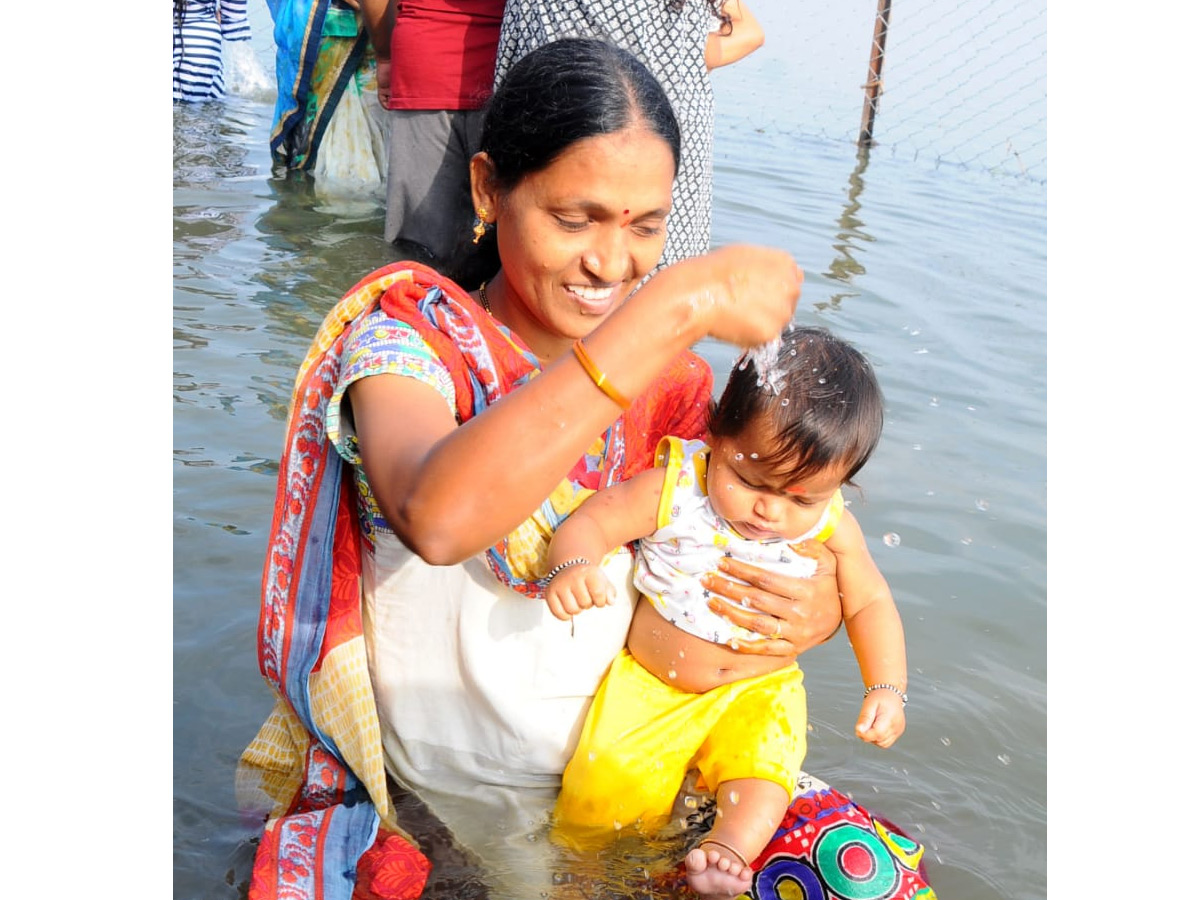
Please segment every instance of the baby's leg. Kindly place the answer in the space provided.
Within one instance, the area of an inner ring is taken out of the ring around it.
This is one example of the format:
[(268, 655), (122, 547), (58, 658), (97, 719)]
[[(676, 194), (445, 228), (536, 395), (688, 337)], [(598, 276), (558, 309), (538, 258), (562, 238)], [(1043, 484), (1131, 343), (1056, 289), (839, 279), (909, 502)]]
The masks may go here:
[(745, 778), (722, 783), (718, 788), (716, 818), (712, 832), (686, 857), (685, 864), (689, 886), (704, 898), (733, 897), (749, 889), (752, 872), (750, 864), (763, 850), (779, 826), (790, 802), (790, 795), (777, 783), (763, 779)]

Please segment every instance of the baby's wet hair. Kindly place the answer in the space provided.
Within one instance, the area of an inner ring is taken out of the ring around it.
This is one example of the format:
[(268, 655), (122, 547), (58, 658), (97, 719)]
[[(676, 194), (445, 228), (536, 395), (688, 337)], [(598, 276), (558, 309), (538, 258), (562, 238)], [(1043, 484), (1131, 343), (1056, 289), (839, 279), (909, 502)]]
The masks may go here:
[(790, 325), (782, 334), (776, 358), (764, 364), (761, 374), (755, 359), (766, 354), (745, 353), (735, 364), (725, 389), (710, 416), (709, 431), (713, 438), (735, 438), (765, 415), (777, 439), (775, 449), (760, 457), (760, 462), (790, 480), (802, 480), (835, 465), (845, 468), (844, 482), (849, 484), (877, 447), (883, 424), (883, 395), (870, 364), (861, 352), (823, 327)]

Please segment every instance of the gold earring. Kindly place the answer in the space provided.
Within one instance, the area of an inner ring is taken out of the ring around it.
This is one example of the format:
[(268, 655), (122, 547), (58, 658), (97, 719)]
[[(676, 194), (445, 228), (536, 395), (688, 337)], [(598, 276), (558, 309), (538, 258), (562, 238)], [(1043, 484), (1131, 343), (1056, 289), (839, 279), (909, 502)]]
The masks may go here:
[(476, 219), (472, 230), (474, 235), (472, 244), (478, 244), (486, 232), (486, 226), (485, 217), (488, 211), (483, 207), (479, 207), (476, 212)]

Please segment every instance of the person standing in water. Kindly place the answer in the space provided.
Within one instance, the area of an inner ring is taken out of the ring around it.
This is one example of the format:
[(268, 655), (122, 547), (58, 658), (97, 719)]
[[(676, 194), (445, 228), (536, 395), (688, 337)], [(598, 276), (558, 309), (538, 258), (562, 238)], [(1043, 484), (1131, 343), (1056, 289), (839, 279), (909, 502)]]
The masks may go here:
[[(627, 586), (611, 615), (574, 635), (548, 611), (537, 590), (553, 529), (590, 493), (650, 467), (660, 436), (702, 437), (712, 386), (711, 370), (690, 348), (705, 336), (748, 348), (779, 334), (794, 312), (804, 275), (788, 253), (764, 247), (732, 245), (663, 269), (641, 284), (660, 259), (679, 156), (679, 127), (659, 83), (632, 54), (598, 40), (563, 40), (540, 47), (516, 65), (488, 105), (470, 173), (475, 221), (463, 219), (488, 273), (468, 287), (416, 262), (398, 262), (365, 276), (327, 315), (297, 376), (262, 582), (259, 665), (278, 695), (275, 709), (242, 756), (238, 786), (243, 805), (267, 815), (250, 891), (270, 898), (282, 884), (307, 897), (297, 878), (321, 875), (327, 900), (403, 871), (408, 895), (418, 896), (429, 866), (399, 823), (388, 783), (418, 794), (464, 845), (489, 851), (512, 798), (552, 806), (588, 703), (625, 639), (633, 609), (629, 554), (611, 560), (613, 582)], [(744, 651), (789, 660), (833, 634), (841, 615), (830, 553), (816, 578), (790, 578), (730, 559), (706, 578), (715, 606), (740, 625), (774, 637)]]
[(246, 0), (174, 0), (173, 23), (173, 72), (172, 93), (174, 101), (197, 102), (223, 99), (226, 94), (223, 44), (249, 41), (252, 35), (247, 15)]

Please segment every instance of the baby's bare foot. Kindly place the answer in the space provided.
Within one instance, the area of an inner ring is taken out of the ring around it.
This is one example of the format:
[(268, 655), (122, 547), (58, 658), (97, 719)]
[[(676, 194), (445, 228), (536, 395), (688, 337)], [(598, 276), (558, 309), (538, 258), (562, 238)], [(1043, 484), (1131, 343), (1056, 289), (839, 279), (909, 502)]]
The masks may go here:
[(749, 890), (753, 873), (749, 866), (744, 866), (740, 861), (723, 855), (710, 844), (704, 850), (701, 845), (688, 853), (685, 862), (688, 883), (691, 889), (705, 898), (724, 898), (735, 897)]

